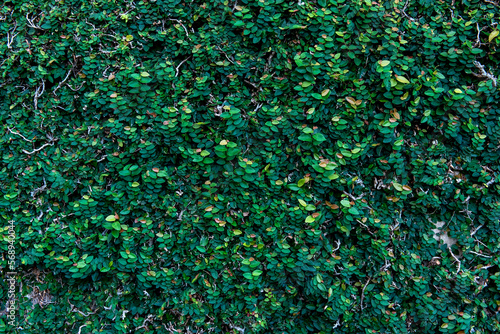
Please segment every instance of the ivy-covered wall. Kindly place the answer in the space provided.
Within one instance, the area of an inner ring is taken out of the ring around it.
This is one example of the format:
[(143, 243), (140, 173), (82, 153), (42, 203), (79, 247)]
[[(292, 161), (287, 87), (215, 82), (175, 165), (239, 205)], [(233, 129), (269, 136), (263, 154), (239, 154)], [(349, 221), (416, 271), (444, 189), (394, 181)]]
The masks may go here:
[[(486, 334), (500, 331), (500, 236), (500, 177), (499, 40), (500, 6), (496, 0), (411, 1), (331, 0), (210, 0), (200, 1), (158, 0), (32, 1), (3, 1), (0, 10), (0, 264), (2, 268), (0, 332), (21, 333), (464, 333)], [(15, 324), (5, 316), (10, 287), (6, 272), (15, 270)]]

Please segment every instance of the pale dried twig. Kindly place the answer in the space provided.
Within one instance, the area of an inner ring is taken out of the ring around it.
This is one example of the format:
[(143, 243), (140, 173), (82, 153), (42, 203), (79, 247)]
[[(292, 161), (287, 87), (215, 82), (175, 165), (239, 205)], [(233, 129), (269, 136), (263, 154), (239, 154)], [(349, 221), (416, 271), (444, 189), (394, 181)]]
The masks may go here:
[(479, 74), (473, 73), (472, 74), (478, 77), (488, 78), (489, 79), (493, 81), (493, 86), (496, 87), (497, 85), (497, 78), (490, 73), (485, 70), (483, 65), (477, 61), (474, 61), (474, 65), (479, 69)]
[(366, 282), (362, 290), (360, 304), (361, 310), (365, 309), (364, 308), (363, 304), (364, 298), (364, 292), (371, 279), (371, 275)]
[(172, 21), (179, 23), (183, 28), (184, 29), (187, 36), (190, 41), (191, 39), (189, 38), (189, 34), (188, 31), (181, 21), (177, 19), (169, 18), (166, 19)]
[(6, 128), (12, 133), (16, 135), (18, 135), (22, 137), (25, 141), (32, 142), (32, 140), (30, 140), (25, 137), (21, 134), (13, 131), (8, 127)]
[(15, 31), (17, 27), (17, 22), (15, 22), (15, 24), (11, 31), (7, 31), (7, 46), (10, 50), (11, 48), (11, 44), (13, 43), (14, 39), (19, 33), (15, 34), (13, 34)]
[(30, 155), (37, 152), (41, 150), (47, 146), (53, 146), (53, 142), (49, 142), (51, 143), (47, 143), (41, 146), (41, 147), (30, 152), (24, 149), (23, 150), (24, 153)]
[(54, 90), (53, 93), (55, 94), (57, 90), (61, 87), (61, 85), (65, 83), (71, 73), (72, 69), (70, 69), (67, 74), (66, 76), (58, 85)]
[(177, 66), (175, 70), (176, 70), (175, 78), (176, 77), (177, 77), (179, 73), (179, 70), (180, 66), (188, 60), (191, 58), (189, 57), (180, 62), (178, 66)]
[(38, 98), (43, 95), (45, 88), (45, 82), (46, 81), (42, 80), (42, 85), (38, 87), (37, 88), (35, 92), (34, 101), (35, 110), (39, 109), (38, 108)]
[(477, 255), (481, 257), (490, 258), (492, 258), (492, 256), (489, 256), (478, 253), (473, 251), (469, 251), (469, 253), (471, 253)]
[(460, 271), (461, 267), (461, 263), (460, 261), (453, 253), (450, 246), (448, 246), (448, 249), (450, 253), (455, 260), (457, 263), (458, 261), (458, 268), (456, 273), (457, 275)]
[(472, 46), (477, 47), (482, 45), (482, 44), (480, 40), (480, 32), (484, 29), (480, 29), (478, 24), (476, 21), (477, 34), (476, 43)]
[(416, 20), (405, 13), (407, 12), (405, 12), (409, 2), (409, 0), (407, 0), (404, 6), (401, 11), (405, 17), (411, 21), (415, 21)]

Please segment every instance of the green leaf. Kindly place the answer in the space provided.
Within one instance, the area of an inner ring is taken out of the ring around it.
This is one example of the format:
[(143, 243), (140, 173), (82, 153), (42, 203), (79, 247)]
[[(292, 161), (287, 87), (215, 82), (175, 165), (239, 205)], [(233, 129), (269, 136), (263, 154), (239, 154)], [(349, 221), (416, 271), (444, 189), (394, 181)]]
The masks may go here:
[(343, 206), (347, 207), (351, 207), (351, 205), (349, 201), (350, 200), (344, 199), (340, 202)]
[(398, 191), (403, 191), (403, 186), (401, 184), (394, 182), (393, 183), (393, 187)]
[(326, 141), (326, 139), (324, 135), (320, 133), (317, 133), (313, 135), (313, 138), (317, 141), (321, 142)]
[(121, 226), (119, 222), (118, 221), (114, 221), (116, 222), (112, 223), (112, 228), (115, 230), (119, 231), (121, 230)]
[(402, 76), (399, 76), (395, 79), (398, 81), (405, 84), (409, 84), (410, 83), (406, 78)]
[(348, 212), (354, 215), (358, 215), (359, 213), (359, 211), (354, 207), (350, 207), (352, 208), (348, 209)]
[(252, 272), (252, 276), (258, 277), (259, 276), (263, 273), (261, 270), (255, 270)]
[(305, 222), (306, 223), (311, 223), (315, 221), (315, 218), (310, 215), (306, 217)]

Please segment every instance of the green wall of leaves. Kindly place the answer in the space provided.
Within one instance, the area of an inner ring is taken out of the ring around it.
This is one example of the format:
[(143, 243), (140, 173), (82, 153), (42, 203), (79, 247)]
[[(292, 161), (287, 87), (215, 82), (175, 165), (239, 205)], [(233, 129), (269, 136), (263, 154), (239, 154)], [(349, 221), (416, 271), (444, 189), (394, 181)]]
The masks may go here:
[[(490, 333), (499, 332), (500, 169), (499, 49), (500, 8), (497, 1), (244, 0), (168, 1), (164, 0), (26, 1), (3, 1), (0, 13), (0, 235), (2, 278), (7, 270), (7, 226), (12, 220), (16, 227), (18, 323), (14, 328), (0, 318), (0, 332), (41, 333), (276, 333)], [(7, 297), (7, 282), (0, 282), (1, 309)]]

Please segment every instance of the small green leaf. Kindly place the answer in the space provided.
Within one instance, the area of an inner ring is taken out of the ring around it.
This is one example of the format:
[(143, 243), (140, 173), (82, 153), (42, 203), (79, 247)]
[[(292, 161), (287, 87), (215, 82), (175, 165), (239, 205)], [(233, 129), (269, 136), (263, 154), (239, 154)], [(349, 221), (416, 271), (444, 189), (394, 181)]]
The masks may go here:
[(359, 213), (359, 212), (355, 207), (351, 207), (348, 211), (350, 213), (354, 215), (358, 215)]
[(261, 270), (255, 270), (252, 272), (252, 276), (258, 277), (259, 276), (263, 273)]
[(346, 207), (351, 207), (351, 205), (349, 201), (350, 200), (344, 199), (342, 201), (341, 199), (341, 204)]
[(399, 76), (395, 79), (398, 81), (405, 84), (409, 84), (410, 83), (406, 78), (402, 76)]
[(394, 182), (393, 183), (394, 188), (398, 191), (403, 191), (403, 186), (401, 184)]
[(307, 217), (306, 216), (305, 223), (311, 223), (315, 221), (315, 218), (310, 215)]

